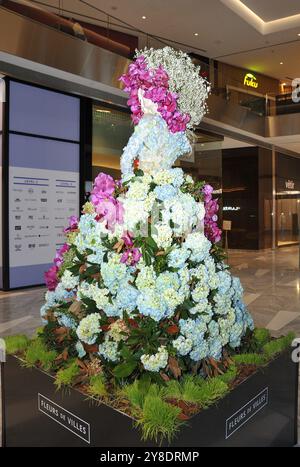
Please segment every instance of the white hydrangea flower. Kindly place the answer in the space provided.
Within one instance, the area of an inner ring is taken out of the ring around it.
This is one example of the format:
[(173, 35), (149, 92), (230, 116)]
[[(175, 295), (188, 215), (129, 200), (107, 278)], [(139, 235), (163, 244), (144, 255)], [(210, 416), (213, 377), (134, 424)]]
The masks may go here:
[(61, 278), (61, 284), (65, 289), (69, 289), (71, 290), (75, 288), (79, 283), (79, 278), (78, 276), (74, 276), (69, 270), (65, 270)]
[(148, 183), (144, 183), (143, 179), (142, 178), (138, 178), (137, 180), (130, 184), (129, 188), (126, 194), (127, 199), (141, 200), (145, 200), (148, 194), (149, 190), (150, 187)]
[(156, 372), (158, 372), (166, 367), (168, 363), (168, 353), (165, 346), (160, 346), (157, 353), (152, 355), (147, 354), (143, 354), (141, 357), (141, 361), (144, 367), (147, 371)]
[(152, 266), (144, 266), (140, 265), (140, 271), (137, 277), (135, 284), (138, 289), (142, 291), (145, 289), (149, 289), (154, 287), (155, 285), (156, 279), (156, 275)]
[(100, 326), (100, 321), (101, 317), (99, 313), (92, 313), (87, 316), (81, 320), (77, 329), (76, 333), (79, 339), (89, 345), (94, 344), (98, 336), (101, 331)]
[(78, 289), (77, 294), (77, 298), (80, 300), (86, 298), (93, 299), (96, 303), (96, 305), (99, 310), (102, 310), (108, 305), (109, 301), (109, 290), (105, 288), (99, 288), (98, 284), (91, 284), (85, 281), (82, 281), (79, 286)]
[(157, 244), (158, 248), (166, 249), (167, 248), (172, 245), (172, 238), (173, 234), (172, 230), (170, 226), (166, 224), (161, 224), (159, 225), (155, 225), (156, 233), (152, 234), (153, 238)]
[(146, 223), (149, 216), (149, 212), (145, 208), (145, 203), (142, 201), (125, 198), (123, 201), (124, 213), (124, 221), (123, 226), (124, 230), (133, 231), (136, 229), (137, 224), (141, 224)]

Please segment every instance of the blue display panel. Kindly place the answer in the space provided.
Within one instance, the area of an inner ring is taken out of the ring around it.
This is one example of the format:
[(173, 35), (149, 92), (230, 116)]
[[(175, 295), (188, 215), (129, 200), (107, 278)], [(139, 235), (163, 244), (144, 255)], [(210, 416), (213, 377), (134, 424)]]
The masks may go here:
[(61, 139), (65, 139), (79, 142), (80, 136), (80, 100), (75, 97), (33, 86), (17, 82), (10, 81), (10, 119), (9, 123), (10, 131), (14, 131)]
[(80, 102), (78, 98), (11, 81), (10, 86), (10, 115), (8, 169), (9, 197), (8, 203), (9, 209), (8, 219), (9, 231), (9, 288), (16, 288), (44, 283), (44, 273), (51, 265), (56, 251), (64, 242), (63, 230), (66, 226), (70, 216), (79, 214), (80, 193), (79, 184), (80, 173), (79, 112)]

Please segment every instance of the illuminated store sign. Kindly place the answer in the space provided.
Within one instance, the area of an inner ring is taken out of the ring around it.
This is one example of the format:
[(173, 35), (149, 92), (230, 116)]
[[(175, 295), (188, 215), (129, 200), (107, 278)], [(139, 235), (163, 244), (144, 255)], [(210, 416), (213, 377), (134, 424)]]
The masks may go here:
[(258, 82), (256, 76), (251, 73), (247, 73), (244, 77), (244, 85), (250, 87), (254, 88), (258, 88)]
[(296, 183), (292, 180), (288, 180), (285, 182), (285, 186), (287, 188), (285, 189), (294, 190), (295, 184)]
[(235, 207), (231, 206), (224, 206), (223, 209), (223, 211), (239, 211), (241, 208), (238, 206)]

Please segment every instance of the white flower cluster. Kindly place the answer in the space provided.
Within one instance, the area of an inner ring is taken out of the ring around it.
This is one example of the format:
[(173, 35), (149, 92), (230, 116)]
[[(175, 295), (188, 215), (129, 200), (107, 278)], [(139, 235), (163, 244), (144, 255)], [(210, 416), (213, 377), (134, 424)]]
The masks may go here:
[(182, 286), (179, 275), (175, 272), (166, 271), (157, 276), (152, 266), (145, 266), (141, 268), (136, 280), (136, 286), (139, 292), (136, 303), (140, 313), (150, 317), (156, 321), (173, 316), (174, 313), (177, 307), (185, 301), (187, 289), (181, 287)]
[(74, 289), (79, 283), (79, 279), (78, 277), (73, 275), (69, 270), (65, 270), (61, 278), (61, 284), (65, 289), (70, 290)]
[(199, 124), (207, 110), (206, 100), (210, 91), (210, 83), (200, 76), (200, 67), (195, 65), (187, 54), (181, 51), (177, 51), (170, 47), (165, 47), (161, 49), (146, 48), (136, 52), (136, 57), (141, 55), (145, 57), (147, 63), (150, 68), (157, 68), (161, 65), (169, 77), (169, 85), (171, 91), (177, 93), (179, 97), (178, 101), (179, 109), (182, 113), (186, 113), (190, 115), (191, 119), (187, 126), (191, 128)]
[(152, 355), (144, 354), (141, 357), (141, 361), (145, 369), (151, 372), (158, 372), (166, 367), (168, 363), (168, 353), (165, 347), (166, 346), (160, 346), (157, 353)]
[(88, 298), (94, 300), (98, 309), (103, 311), (109, 303), (109, 297), (108, 299), (109, 290), (105, 288), (101, 288), (95, 283), (89, 283), (85, 281), (82, 281), (79, 286), (77, 292), (77, 296), (78, 300), (83, 300), (81, 299)]
[(101, 263), (106, 250), (103, 245), (102, 240), (103, 237), (109, 234), (109, 230), (105, 226), (105, 222), (97, 222), (95, 219), (96, 215), (95, 213), (91, 214), (88, 213), (81, 216), (78, 226), (79, 231), (76, 235), (74, 241), (74, 245), (78, 248), (79, 253), (83, 253), (87, 250), (91, 250), (96, 257), (95, 258), (91, 257), (90, 260), (95, 259), (97, 263)]
[(101, 331), (100, 326), (100, 321), (101, 317), (99, 313), (93, 313), (88, 315), (80, 321), (80, 323), (76, 331), (78, 338), (83, 342), (90, 345), (95, 343), (98, 336)]

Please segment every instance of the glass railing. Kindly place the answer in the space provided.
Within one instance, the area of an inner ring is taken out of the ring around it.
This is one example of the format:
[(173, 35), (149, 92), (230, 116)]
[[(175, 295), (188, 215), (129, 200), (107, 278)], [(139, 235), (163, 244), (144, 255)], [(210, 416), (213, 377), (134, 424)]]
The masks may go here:
[(294, 91), (276, 94), (272, 93), (261, 94), (257, 92), (253, 91), (244, 90), (236, 86), (228, 85), (224, 88), (217, 88), (212, 90), (213, 93), (224, 97), (227, 101), (240, 106), (261, 117), (300, 113), (300, 100)]

